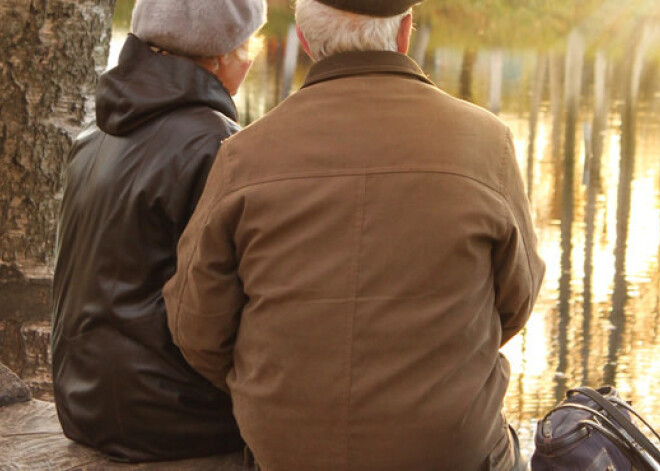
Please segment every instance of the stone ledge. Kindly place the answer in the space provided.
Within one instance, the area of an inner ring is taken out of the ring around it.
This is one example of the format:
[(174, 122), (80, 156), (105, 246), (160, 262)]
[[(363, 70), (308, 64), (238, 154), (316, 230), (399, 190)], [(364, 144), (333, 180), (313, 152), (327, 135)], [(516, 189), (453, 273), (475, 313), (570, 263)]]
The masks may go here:
[(64, 436), (58, 421), (54, 404), (44, 401), (33, 400), (0, 408), (0, 467), (3, 471), (24, 470), (36, 471), (40, 470), (57, 471), (71, 470), (86, 471), (116, 470), (187, 471), (243, 471), (243, 458), (242, 453), (220, 456), (165, 462), (134, 464), (123, 464), (110, 462), (105, 455), (71, 441)]
[(14, 373), (7, 367), (0, 362), (0, 407), (7, 406), (19, 402), (29, 401), (31, 398), (31, 392), (27, 385)]
[(30, 387), (33, 397), (43, 400), (52, 400), (51, 358), (50, 347), (50, 321), (30, 321), (22, 323), (4, 320), (0, 317), (0, 363), (4, 364), (22, 379), (25, 384)]
[(0, 363), (4, 363), (30, 387), (35, 398), (52, 400), (52, 391), (50, 373), (50, 323), (52, 307), (52, 279), (27, 279), (16, 269), (0, 262), (0, 334)]

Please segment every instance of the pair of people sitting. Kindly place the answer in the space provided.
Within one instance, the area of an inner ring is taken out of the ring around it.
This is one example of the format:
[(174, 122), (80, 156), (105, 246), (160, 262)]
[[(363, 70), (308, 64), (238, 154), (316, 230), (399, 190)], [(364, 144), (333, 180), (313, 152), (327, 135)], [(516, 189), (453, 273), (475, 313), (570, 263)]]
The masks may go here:
[(76, 139), (68, 166), (58, 234), (54, 287), (53, 374), (58, 415), (67, 436), (124, 461), (166, 460), (239, 451), (247, 444), (261, 469), (268, 471), (343, 470), (511, 470), (521, 466), (515, 436), (501, 411), (509, 377), (509, 364), (498, 350), (526, 324), (544, 273), (509, 129), (490, 113), (443, 93), (407, 55), (415, 0), (296, 0), (296, 22), (302, 46), (314, 62), (300, 91), (240, 133), (233, 98), (251, 65), (251, 40), (265, 21), (264, 0), (137, 0), (131, 30), (116, 67), (100, 77), (95, 122)]

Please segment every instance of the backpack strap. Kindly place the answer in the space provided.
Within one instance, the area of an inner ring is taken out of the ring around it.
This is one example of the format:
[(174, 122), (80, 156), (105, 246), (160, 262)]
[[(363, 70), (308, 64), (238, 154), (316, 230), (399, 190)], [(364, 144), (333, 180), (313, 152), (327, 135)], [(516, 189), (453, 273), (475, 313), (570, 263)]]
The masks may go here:
[(628, 438), (624, 438), (624, 442), (620, 441), (623, 440), (616, 434), (612, 431), (617, 430), (620, 434), (624, 434), (608, 420), (605, 424), (594, 420), (585, 419), (578, 423), (596, 430), (615, 444), (619, 449), (631, 462), (633, 471), (655, 471), (656, 468), (649, 463), (650, 459), (641, 452)]
[(607, 399), (597, 391), (591, 388), (585, 387), (578, 387), (568, 391), (568, 394), (580, 393), (590, 398), (597, 404), (615, 421), (636, 441), (636, 443), (654, 459), (660, 463), (660, 452), (646, 436), (622, 413)]
[(660, 441), (660, 436), (650, 424), (633, 408), (624, 400), (618, 396), (610, 396), (608, 399), (613, 403), (617, 404), (628, 411), (628, 412), (632, 414), (646, 426), (649, 431), (653, 433), (656, 438)]
[[(610, 419), (597, 410), (586, 405), (575, 403), (562, 403), (554, 408), (551, 412), (568, 409), (579, 410), (587, 413), (589, 416), (598, 418), (595, 420), (586, 418), (578, 422), (578, 424), (585, 424), (597, 429), (605, 435), (621, 449), (629, 458), (634, 458), (629, 454), (638, 452), (633, 447), (626, 435), (613, 424)], [(604, 425), (608, 426), (605, 429)]]

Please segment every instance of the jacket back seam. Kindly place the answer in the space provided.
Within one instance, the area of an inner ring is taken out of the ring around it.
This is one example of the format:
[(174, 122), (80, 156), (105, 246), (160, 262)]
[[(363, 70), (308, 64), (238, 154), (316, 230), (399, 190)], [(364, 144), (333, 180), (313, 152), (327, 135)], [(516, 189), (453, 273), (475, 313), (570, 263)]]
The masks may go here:
[(352, 277), (352, 286), (350, 315), (347, 321), (347, 338), (348, 342), (347, 361), (347, 370), (348, 377), (345, 419), (345, 469), (348, 469), (350, 465), (350, 416), (351, 408), (353, 369), (353, 354), (355, 321), (357, 310), (357, 302), (359, 290), (360, 264), (361, 247), (366, 213), (365, 207), (366, 203), (366, 189), (367, 175), (363, 175), (358, 184), (357, 195), (357, 212), (355, 216), (355, 233), (353, 243), (353, 255), (351, 275)]
[(476, 177), (468, 175), (455, 171), (443, 169), (423, 168), (412, 168), (388, 168), (358, 169), (320, 172), (296, 173), (289, 174), (256, 180), (243, 184), (233, 186), (229, 184), (229, 176), (225, 175), (226, 190), (222, 194), (223, 197), (247, 188), (252, 187), (292, 180), (352, 177), (386, 174), (424, 174), (422, 173), (451, 175), (457, 177), (471, 180), (493, 191), (502, 196), (506, 196), (501, 187), (497, 185), (488, 183)]

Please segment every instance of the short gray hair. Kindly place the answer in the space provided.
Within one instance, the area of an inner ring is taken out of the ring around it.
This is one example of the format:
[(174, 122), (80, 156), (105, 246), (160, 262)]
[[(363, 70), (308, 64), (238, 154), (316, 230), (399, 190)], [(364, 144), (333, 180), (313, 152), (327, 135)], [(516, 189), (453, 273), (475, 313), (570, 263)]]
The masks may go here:
[(296, 0), (296, 21), (308, 43), (313, 60), (317, 61), (341, 52), (356, 51), (397, 51), (397, 35), (402, 19), (409, 14), (411, 9), (398, 16), (384, 18), (362, 15), (336, 9), (325, 5), (315, 0)]

